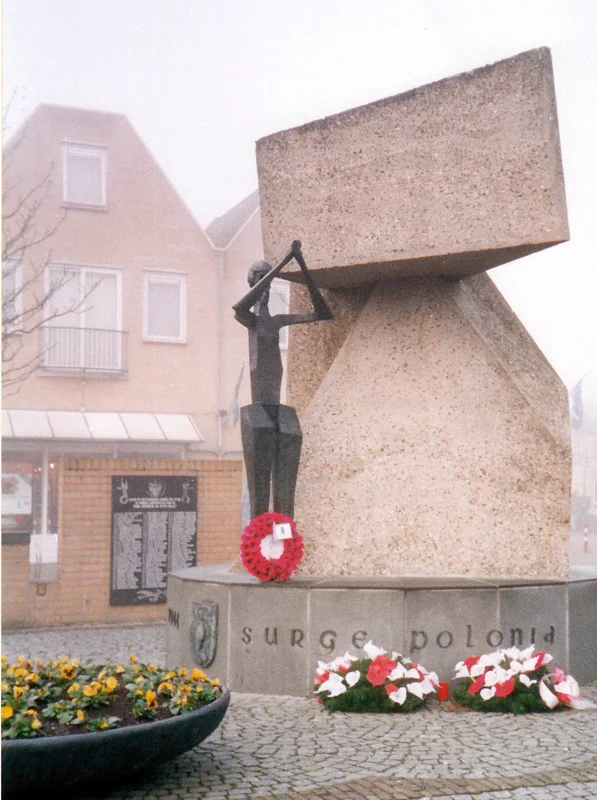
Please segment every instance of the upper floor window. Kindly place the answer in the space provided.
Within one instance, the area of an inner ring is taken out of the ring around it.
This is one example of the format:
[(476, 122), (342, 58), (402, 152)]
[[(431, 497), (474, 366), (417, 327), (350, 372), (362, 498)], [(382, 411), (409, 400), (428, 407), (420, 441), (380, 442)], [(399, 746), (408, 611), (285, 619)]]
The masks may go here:
[(65, 143), (63, 147), (63, 194), (64, 202), (77, 205), (105, 208), (107, 204), (106, 179), (107, 152), (105, 148)]
[(143, 338), (148, 341), (182, 343), (186, 343), (186, 276), (181, 274), (162, 272), (146, 272), (144, 278), (143, 333)]
[(113, 269), (65, 265), (48, 265), (46, 272), (46, 317), (43, 366), (47, 368), (70, 370), (87, 370), (107, 372), (124, 371), (124, 335), (121, 329), (121, 271)]
[[(289, 301), (290, 287), (288, 281), (276, 278), (272, 281), (268, 305), (269, 312), (273, 316), (277, 314), (289, 314)], [(289, 327), (286, 326), (280, 329), (280, 346), (283, 350), (288, 348), (288, 343)]]

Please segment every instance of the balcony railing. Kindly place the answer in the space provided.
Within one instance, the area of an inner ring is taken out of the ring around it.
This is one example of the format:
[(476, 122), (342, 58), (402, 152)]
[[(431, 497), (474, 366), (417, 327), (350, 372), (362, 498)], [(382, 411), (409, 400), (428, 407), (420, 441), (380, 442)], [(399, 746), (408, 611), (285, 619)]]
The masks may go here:
[(42, 328), (43, 368), (47, 370), (107, 373), (124, 373), (128, 370), (127, 349), (127, 341), (128, 333), (123, 331), (74, 327), (61, 327), (52, 325)]

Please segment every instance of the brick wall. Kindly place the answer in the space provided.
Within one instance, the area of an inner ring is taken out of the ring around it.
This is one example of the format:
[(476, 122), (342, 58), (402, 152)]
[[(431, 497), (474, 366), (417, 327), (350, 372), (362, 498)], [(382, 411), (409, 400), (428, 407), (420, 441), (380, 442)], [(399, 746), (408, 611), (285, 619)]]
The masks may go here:
[(94, 624), (115, 624), (166, 621), (167, 605), (109, 606), (111, 543), (111, 480), (113, 475), (190, 475), (198, 478), (198, 565), (233, 561), (238, 554), (241, 520), (242, 465), (240, 461), (224, 461), (160, 459), (88, 459), (65, 459), (61, 465), (60, 488), (58, 571), (58, 582), (38, 585), (29, 581), (29, 545), (6, 545), (2, 547), (2, 615), (4, 628)]

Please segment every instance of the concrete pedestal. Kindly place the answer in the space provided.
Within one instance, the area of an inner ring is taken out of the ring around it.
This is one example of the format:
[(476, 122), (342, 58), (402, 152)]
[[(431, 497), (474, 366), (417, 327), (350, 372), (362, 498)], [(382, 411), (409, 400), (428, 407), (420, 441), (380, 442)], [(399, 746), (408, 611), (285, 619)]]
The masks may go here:
[[(567, 580), (534, 580), (510, 578), (342, 577), (329, 578), (299, 577), (281, 584), (262, 584), (248, 574), (229, 572), (229, 565), (189, 568), (168, 576), (169, 625), (167, 651), (167, 665), (199, 666), (226, 683), (232, 691), (280, 695), (311, 696), (313, 677), (318, 660), (330, 660), (348, 650), (357, 656), (368, 639), (388, 650), (396, 650), (438, 673), (441, 680), (451, 680), (455, 663), (468, 656), (513, 645), (523, 648), (534, 642), (536, 649), (552, 653), (556, 665), (571, 672), (582, 685), (597, 679), (597, 577), (580, 574)], [(212, 662), (206, 664), (206, 638), (216, 637)], [(204, 610), (217, 622), (209, 632), (200, 620)]]

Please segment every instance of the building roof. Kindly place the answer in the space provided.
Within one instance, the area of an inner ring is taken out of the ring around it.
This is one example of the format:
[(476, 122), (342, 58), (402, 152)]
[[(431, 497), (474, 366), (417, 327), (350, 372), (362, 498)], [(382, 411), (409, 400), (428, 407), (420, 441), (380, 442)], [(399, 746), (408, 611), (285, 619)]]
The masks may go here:
[(258, 190), (256, 190), (223, 215), (214, 219), (204, 230), (215, 247), (226, 248), (237, 234), (259, 207), (259, 195)]

